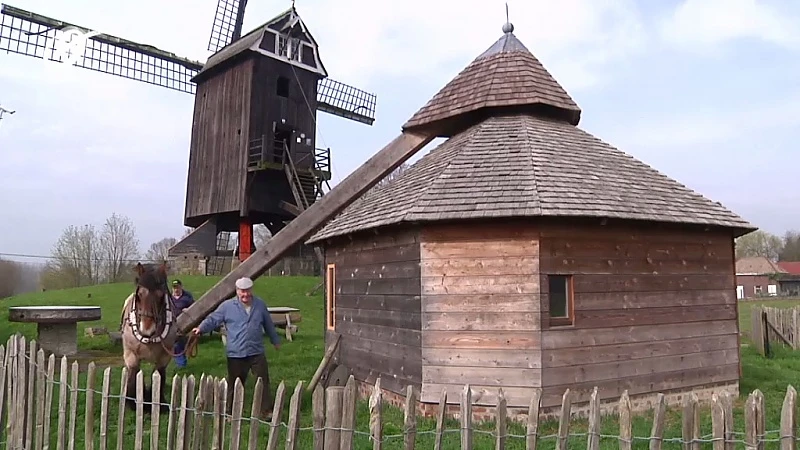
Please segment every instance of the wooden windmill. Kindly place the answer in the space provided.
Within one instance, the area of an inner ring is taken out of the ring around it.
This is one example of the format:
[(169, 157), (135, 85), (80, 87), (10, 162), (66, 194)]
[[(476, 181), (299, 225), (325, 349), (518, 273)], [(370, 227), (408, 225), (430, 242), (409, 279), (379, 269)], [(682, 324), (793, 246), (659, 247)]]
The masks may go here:
[(252, 225), (264, 223), (274, 235), (322, 196), (330, 176), (330, 150), (316, 148), (316, 110), (371, 125), (374, 121), (375, 95), (328, 78), (320, 58), (317, 43), (293, 6), (240, 38), (245, 0), (219, 0), (208, 49), (214, 52), (204, 64), (156, 48), (101, 33), (7, 5), (0, 10), (0, 50), (60, 62), (69, 61), (80, 67), (141, 81), (195, 95), (184, 224), (197, 229), (172, 248), (190, 247), (207, 254), (215, 251), (218, 233), (239, 232), (239, 260), (244, 261), (253, 251)]

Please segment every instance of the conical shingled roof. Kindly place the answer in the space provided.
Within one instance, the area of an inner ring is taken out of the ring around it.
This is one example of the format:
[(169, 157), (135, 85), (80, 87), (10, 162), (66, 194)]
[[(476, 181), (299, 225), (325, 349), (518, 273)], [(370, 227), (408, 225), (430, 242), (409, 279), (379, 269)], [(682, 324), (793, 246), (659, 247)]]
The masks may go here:
[[(373, 190), (353, 203), (310, 238), (309, 243), (393, 224), (445, 220), (538, 217), (586, 217), (622, 219), (729, 227), (737, 236), (755, 230), (752, 225), (717, 202), (712, 201), (566, 121), (529, 111), (493, 110), (494, 114), (458, 133), (423, 157), (392, 182)], [(528, 60), (523, 52), (512, 52), (518, 57)], [(518, 91), (511, 90), (509, 95), (514, 96)]]
[(471, 63), (442, 89), (403, 125), (404, 130), (426, 129), (440, 136), (450, 136), (480, 120), (482, 110), (503, 108), (518, 111), (534, 111), (564, 120), (574, 125), (579, 124), (581, 109), (531, 52), (513, 35), (513, 26), (507, 25), (504, 35)]

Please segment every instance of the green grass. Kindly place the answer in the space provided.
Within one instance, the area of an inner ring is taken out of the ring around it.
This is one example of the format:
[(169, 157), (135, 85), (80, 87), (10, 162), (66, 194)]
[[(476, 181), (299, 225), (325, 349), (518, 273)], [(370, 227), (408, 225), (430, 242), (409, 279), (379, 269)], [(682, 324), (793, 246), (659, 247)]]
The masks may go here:
[[(273, 392), (282, 379), (286, 384), (283, 421), (287, 421), (289, 399), (298, 380), (310, 380), (322, 357), (324, 346), (322, 294), (304, 295), (320, 282), (317, 277), (262, 277), (256, 281), (254, 291), (271, 306), (291, 306), (301, 309), (302, 321), (293, 342), (284, 342), (279, 352), (266, 346)], [(36, 325), (7, 322), (8, 307), (20, 305), (96, 305), (101, 307), (103, 316), (99, 321), (79, 324), (80, 385), (85, 386), (85, 365), (92, 359), (98, 366), (95, 388), (101, 389), (103, 367), (112, 366), (112, 394), (119, 393), (121, 366), (121, 346), (112, 346), (106, 336), (84, 337), (83, 328), (91, 326), (101, 326), (113, 331), (119, 327), (121, 304), (130, 292), (131, 284), (125, 283), (22, 295), (0, 301), (0, 342), (5, 342), (12, 333), (20, 332), (30, 339), (36, 336)], [(735, 421), (737, 431), (744, 431), (742, 408), (746, 395), (757, 388), (764, 392), (767, 414), (767, 430), (777, 430), (780, 425), (780, 410), (787, 385), (800, 386), (800, 359), (797, 352), (778, 347), (773, 358), (765, 359), (758, 355), (744, 338), (742, 352), (743, 376), (740, 383), (741, 394), (736, 403)], [(199, 382), (200, 374), (222, 377), (226, 372), (224, 349), (218, 335), (201, 339), (197, 357), (190, 359), (188, 368), (177, 372), (173, 364), (168, 368), (167, 397), (175, 374), (194, 374)], [(384, 443), (386, 449), (402, 448), (402, 412), (397, 408), (386, 406), (384, 413), (384, 436), (395, 436)], [(741, 331), (749, 330), (750, 309), (758, 304), (780, 307), (800, 306), (800, 300), (779, 299), (740, 303)], [(369, 417), (366, 402), (359, 402), (356, 421), (359, 433), (354, 436), (355, 449), (373, 448), (367, 436)], [(435, 424), (434, 420), (419, 418), (417, 448), (433, 448)], [(198, 297), (220, 278), (214, 277), (188, 277), (183, 277), (184, 285)], [(84, 393), (79, 393), (75, 448), (84, 448)], [(678, 438), (681, 434), (680, 410), (674, 409), (668, 412), (665, 438)], [(652, 417), (650, 413), (636, 416), (633, 425), (634, 436), (649, 436)], [(136, 416), (127, 410), (124, 423), (125, 448), (133, 448)], [(444, 436), (444, 449), (460, 448), (458, 425), (454, 420), (445, 424), (452, 430)], [(311, 395), (304, 393), (301, 406), (301, 428), (311, 427)], [(115, 445), (117, 429), (117, 402), (110, 402), (109, 446)], [(476, 431), (474, 437), (475, 449), (493, 449), (493, 435)], [(53, 415), (51, 421), (51, 445), (55, 446), (58, 402), (58, 386), (53, 389)], [(614, 416), (602, 418), (601, 431), (603, 435), (618, 435), (618, 425)], [(298, 436), (298, 448), (312, 448), (313, 434), (311, 430), (301, 429)], [(251, 395), (254, 382), (252, 375), (246, 386), (244, 416), (249, 417)], [(540, 435), (557, 434), (557, 422), (547, 421), (540, 425)], [(587, 421), (574, 419), (571, 424), (571, 433), (586, 433)], [(586, 436), (570, 437), (569, 447), (574, 449), (585, 448)], [(711, 434), (711, 420), (707, 410), (703, 412), (702, 434)], [(511, 449), (524, 448), (524, 438), (508, 438), (507, 447)], [(249, 422), (242, 422), (241, 446), (246, 447), (249, 432)], [(265, 445), (268, 431), (266, 424), (260, 427), (259, 449)], [(165, 444), (167, 416), (162, 414), (161, 426), (162, 448)], [(601, 448), (618, 448), (617, 440), (603, 438)], [(99, 426), (100, 397), (95, 395), (95, 427)], [(520, 425), (512, 424), (509, 433), (520, 436), (526, 432)], [(145, 418), (145, 448), (149, 448), (149, 418)], [(490, 432), (494, 426), (490, 423), (474, 425), (476, 429)], [(556, 443), (553, 437), (540, 439), (541, 444), (550, 447)], [(634, 441), (634, 448), (648, 449), (648, 441)], [(679, 448), (677, 443), (665, 443), (663, 448)], [(281, 433), (279, 445), (283, 449), (285, 436)], [(146, 378), (149, 382), (150, 368), (146, 366)], [(56, 363), (56, 378), (60, 370)]]

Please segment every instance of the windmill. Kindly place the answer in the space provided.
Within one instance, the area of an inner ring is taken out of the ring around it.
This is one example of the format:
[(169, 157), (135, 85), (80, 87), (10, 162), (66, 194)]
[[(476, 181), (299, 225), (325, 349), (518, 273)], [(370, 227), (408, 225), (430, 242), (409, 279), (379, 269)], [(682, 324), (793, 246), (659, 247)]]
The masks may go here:
[[(316, 148), (316, 110), (370, 125), (374, 123), (376, 95), (331, 79), (320, 59), (317, 44), (294, 6), (242, 36), (241, 31), (246, 0), (219, 0), (208, 47), (213, 53), (204, 64), (154, 47), (120, 38), (4, 4), (0, 10), (0, 50), (74, 65), (195, 95), (184, 224), (196, 229), (172, 248), (171, 253), (190, 252), (215, 255), (218, 242), (226, 241), (231, 232), (239, 232), (239, 260), (244, 261), (253, 251), (252, 226), (262, 222), (275, 234), (324, 195), (331, 172), (330, 149)], [(298, 245), (296, 251), (303, 253), (303, 245)]]
[(0, 104), (0, 120), (2, 120), (4, 114), (6, 113), (10, 115), (12, 115), (17, 111), (11, 110), (10, 110), (3, 108)]

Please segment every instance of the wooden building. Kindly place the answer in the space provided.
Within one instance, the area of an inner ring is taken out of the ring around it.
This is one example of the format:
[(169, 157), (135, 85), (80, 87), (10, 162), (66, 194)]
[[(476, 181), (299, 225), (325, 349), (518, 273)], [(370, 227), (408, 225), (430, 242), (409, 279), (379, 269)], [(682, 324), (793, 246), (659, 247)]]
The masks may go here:
[(326, 339), (342, 335), (336, 362), (345, 366), (365, 388), (379, 377), (387, 395), (403, 394), (408, 384), (420, 390), (421, 409), (438, 404), (442, 390), (447, 390), (450, 404), (458, 404), (463, 384), (471, 384), (475, 404), (494, 406), (501, 386), (511, 408), (527, 409), (533, 388), (543, 388), (542, 408), (558, 407), (565, 388), (574, 391), (574, 403), (586, 402), (594, 385), (603, 400), (616, 401), (626, 388), (635, 405), (660, 391), (672, 402), (689, 390), (703, 397), (717, 389), (737, 392), (740, 370), (735, 273), (734, 238), (755, 228), (735, 214), (577, 127), (582, 110), (515, 36), (511, 24), (505, 24), (502, 37), (464, 69), (404, 125), (405, 130), (426, 130), (448, 139), (392, 181), (354, 202), (308, 240), (324, 249), (326, 268)]

